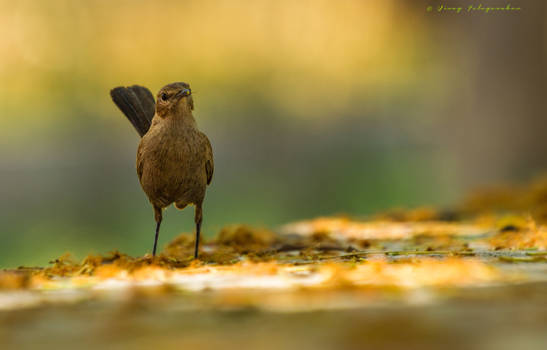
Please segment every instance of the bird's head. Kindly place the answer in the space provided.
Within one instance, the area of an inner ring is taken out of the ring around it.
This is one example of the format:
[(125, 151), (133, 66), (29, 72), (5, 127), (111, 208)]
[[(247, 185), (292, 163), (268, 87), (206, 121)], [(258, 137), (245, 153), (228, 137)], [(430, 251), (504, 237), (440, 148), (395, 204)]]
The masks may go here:
[(189, 112), (194, 109), (194, 105), (189, 84), (182, 82), (175, 82), (177, 83), (172, 83), (165, 86), (157, 93), (156, 112), (160, 117), (164, 117), (171, 113), (180, 113)]

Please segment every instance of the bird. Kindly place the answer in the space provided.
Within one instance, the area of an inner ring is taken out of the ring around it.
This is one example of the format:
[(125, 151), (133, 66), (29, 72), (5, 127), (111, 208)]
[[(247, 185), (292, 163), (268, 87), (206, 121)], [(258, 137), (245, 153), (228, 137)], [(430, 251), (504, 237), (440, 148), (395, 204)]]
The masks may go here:
[(199, 130), (193, 115), (194, 103), (190, 84), (183, 82), (175, 82), (162, 87), (156, 96), (156, 101), (148, 88), (138, 85), (114, 87), (110, 92), (112, 100), (136, 129), (141, 138), (137, 151), (136, 168), (139, 181), (153, 208), (156, 225), (153, 249), (153, 256), (155, 258), (163, 210), (172, 204), (178, 209), (182, 210), (189, 205), (194, 205), (194, 220), (196, 229), (195, 240), (194, 259), (198, 259), (198, 253), (203, 212), (202, 208), (207, 187), (211, 183), (214, 170), (213, 151), (208, 137)]

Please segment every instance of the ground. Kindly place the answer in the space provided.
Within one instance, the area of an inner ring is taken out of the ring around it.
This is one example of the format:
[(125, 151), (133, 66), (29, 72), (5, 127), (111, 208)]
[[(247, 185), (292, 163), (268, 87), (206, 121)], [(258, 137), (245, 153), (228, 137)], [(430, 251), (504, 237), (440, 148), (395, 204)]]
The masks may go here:
[(116, 252), (101, 256), (90, 256), (79, 263), (66, 256), (56, 259), (47, 267), (4, 270), (0, 274), (0, 345), (5, 349), (42, 347), (117, 348), (269, 348), (383, 348), (400, 347), (421, 349), (429, 347), (499, 349), (511, 348), (544, 349), (547, 341), (547, 181), (539, 180), (528, 186), (497, 189), (475, 193), (462, 205), (451, 210), (423, 208), (385, 212), (367, 218), (327, 217), (288, 224), (274, 231), (240, 225), (223, 228), (215, 239), (203, 243), (199, 260), (192, 260), (193, 238), (191, 234), (181, 235), (168, 245), (158, 257), (132, 257)]

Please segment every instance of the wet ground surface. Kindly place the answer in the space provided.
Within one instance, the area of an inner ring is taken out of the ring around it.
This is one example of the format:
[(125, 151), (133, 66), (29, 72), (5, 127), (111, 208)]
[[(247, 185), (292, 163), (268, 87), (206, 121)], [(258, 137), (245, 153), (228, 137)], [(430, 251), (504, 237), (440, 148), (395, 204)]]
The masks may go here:
[[(337, 296), (346, 307), (340, 308), (305, 311), (272, 311), (249, 306), (230, 307), (218, 305), (220, 296), (213, 292), (204, 292), (199, 295), (141, 295), (121, 301), (115, 297), (94, 299), (76, 303), (46, 304), (34, 308), (0, 313), (1, 336), (4, 349), (37, 348), (73, 348), (88, 349), (104, 347), (111, 349), (134, 348), (218, 348), (303, 349), (403, 348), (413, 349), (434, 348), (496, 349), (544, 349), (547, 341), (547, 308), (546, 304), (547, 282), (507, 286), (444, 291), (444, 297), (431, 301), (427, 291), (413, 292), (411, 297), (404, 297), (368, 291), (369, 304), (351, 308), (347, 301), (363, 298), (350, 291), (340, 292)], [(274, 293), (265, 297), (283, 298), (282, 294)]]

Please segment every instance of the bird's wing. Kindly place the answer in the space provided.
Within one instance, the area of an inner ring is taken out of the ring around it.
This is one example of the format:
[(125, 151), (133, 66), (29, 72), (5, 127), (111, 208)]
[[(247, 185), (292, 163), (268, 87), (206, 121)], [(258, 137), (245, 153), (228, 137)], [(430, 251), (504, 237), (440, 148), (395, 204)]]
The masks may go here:
[(113, 101), (133, 125), (141, 137), (149, 130), (152, 119), (155, 113), (155, 101), (153, 95), (147, 88), (136, 85), (128, 87), (117, 87), (111, 90), (110, 93)]
[(206, 135), (200, 132), (200, 137), (204, 146), (205, 150), (205, 170), (207, 178), (207, 182), (208, 186), (211, 183), (213, 175), (214, 169), (214, 165), (213, 154), (211, 144), (209, 140)]
[(140, 182), (143, 172), (143, 163), (144, 161), (142, 149), (142, 142), (140, 142), (138, 148), (137, 152), (136, 165), (137, 174)]

